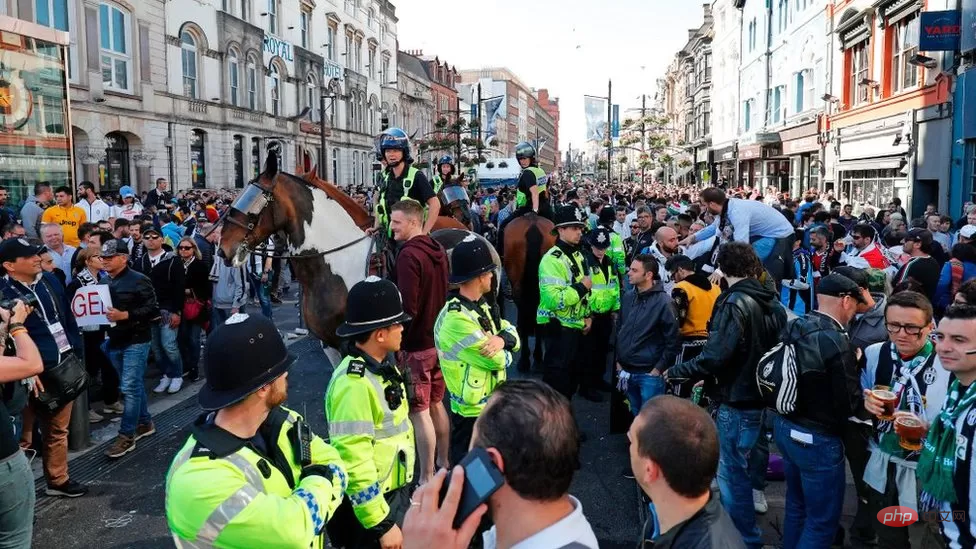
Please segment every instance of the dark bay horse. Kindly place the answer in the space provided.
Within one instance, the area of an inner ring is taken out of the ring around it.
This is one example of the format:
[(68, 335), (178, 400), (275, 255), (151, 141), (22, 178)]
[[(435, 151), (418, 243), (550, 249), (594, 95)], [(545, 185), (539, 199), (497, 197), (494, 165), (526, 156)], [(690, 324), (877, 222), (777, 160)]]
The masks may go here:
[[(366, 277), (373, 241), (365, 232), (374, 222), (367, 211), (334, 185), (319, 178), (313, 172), (302, 177), (278, 171), (277, 156), (270, 154), (264, 171), (245, 188), (222, 219), (221, 238), (218, 253), (228, 264), (241, 265), (252, 251), (274, 234), (280, 234), (285, 239), (292, 268), (302, 287), (302, 312), (310, 332), (322, 341), (331, 362), (335, 365), (339, 358), (337, 350), (340, 341), (334, 332), (344, 319), (348, 289)], [(431, 234), (450, 251), (460, 239), (451, 229)]]
[(542, 257), (555, 243), (555, 238), (552, 233), (554, 225), (550, 220), (529, 212), (507, 223), (504, 236), (503, 264), (512, 289), (512, 298), (518, 309), (517, 328), (523, 346), (519, 362), (519, 371), (526, 372), (531, 369), (530, 355), (528, 347), (529, 336), (535, 335), (535, 343), (533, 357), (538, 365), (542, 360), (542, 339), (538, 330), (536, 316), (540, 300), (538, 272)]

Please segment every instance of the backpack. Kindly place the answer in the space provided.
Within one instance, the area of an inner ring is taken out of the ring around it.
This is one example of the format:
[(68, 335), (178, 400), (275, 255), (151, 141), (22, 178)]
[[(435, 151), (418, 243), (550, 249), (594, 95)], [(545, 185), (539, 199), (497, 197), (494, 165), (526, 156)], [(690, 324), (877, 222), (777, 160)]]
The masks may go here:
[[(804, 322), (804, 316), (789, 320), (784, 329), (781, 341), (764, 354), (759, 360), (756, 370), (756, 380), (759, 391), (766, 406), (773, 409), (781, 415), (788, 415), (796, 411), (799, 381), (802, 371), (797, 359), (798, 349), (810, 337), (823, 329), (819, 327), (806, 333), (802, 329)], [(800, 326), (800, 330), (793, 329)]]

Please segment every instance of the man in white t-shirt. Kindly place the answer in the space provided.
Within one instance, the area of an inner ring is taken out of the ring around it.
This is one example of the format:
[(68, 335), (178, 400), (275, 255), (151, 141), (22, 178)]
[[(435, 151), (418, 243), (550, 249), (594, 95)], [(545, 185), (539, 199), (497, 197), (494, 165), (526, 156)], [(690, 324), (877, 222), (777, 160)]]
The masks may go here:
[(111, 215), (112, 208), (98, 197), (95, 192), (95, 186), (90, 182), (84, 181), (79, 184), (78, 193), (80, 200), (75, 205), (85, 211), (87, 221), (96, 224), (100, 221), (108, 219)]

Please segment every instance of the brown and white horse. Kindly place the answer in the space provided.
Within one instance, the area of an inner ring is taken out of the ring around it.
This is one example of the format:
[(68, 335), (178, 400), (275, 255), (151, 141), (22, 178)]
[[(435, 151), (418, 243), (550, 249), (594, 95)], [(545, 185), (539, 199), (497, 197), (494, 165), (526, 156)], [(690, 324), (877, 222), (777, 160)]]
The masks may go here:
[[(293, 271), (302, 286), (302, 312), (309, 330), (322, 341), (331, 362), (337, 364), (339, 339), (334, 332), (343, 320), (349, 288), (366, 277), (374, 241), (365, 233), (374, 221), (365, 209), (334, 185), (319, 178), (313, 172), (302, 177), (278, 171), (276, 155), (269, 155), (265, 171), (249, 184), (222, 218), (221, 238), (218, 253), (228, 264), (241, 265), (252, 251), (274, 234), (281, 234), (286, 241)], [(435, 232), (431, 235), (449, 251), (470, 232), (462, 229), (452, 228)]]

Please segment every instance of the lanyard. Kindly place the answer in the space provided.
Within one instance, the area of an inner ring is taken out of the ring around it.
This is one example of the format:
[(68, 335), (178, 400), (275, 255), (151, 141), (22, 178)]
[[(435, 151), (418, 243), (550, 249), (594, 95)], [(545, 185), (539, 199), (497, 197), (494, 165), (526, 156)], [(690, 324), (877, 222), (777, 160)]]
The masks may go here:
[[(42, 277), (38, 282), (43, 284), (47, 290), (48, 296), (54, 306), (53, 316), (54, 314), (54, 323), (60, 322), (60, 316), (57, 305), (54, 300), (53, 293)], [(49, 319), (43, 301), (37, 292), (32, 288), (28, 288), (35, 297), (41, 310), (42, 315), (46, 324), (51, 325), (52, 323)], [(18, 296), (27, 300), (27, 296), (19, 289), (17, 285), (22, 283), (13, 279), (8, 277), (8, 280), (12, 283), (9, 285), (18, 295)]]

